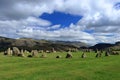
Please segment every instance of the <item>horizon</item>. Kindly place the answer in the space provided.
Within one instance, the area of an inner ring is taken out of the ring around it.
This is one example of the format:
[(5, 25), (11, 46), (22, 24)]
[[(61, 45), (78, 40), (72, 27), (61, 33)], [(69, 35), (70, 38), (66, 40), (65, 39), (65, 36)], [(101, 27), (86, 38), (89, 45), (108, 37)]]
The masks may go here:
[(41, 39), (47, 40), (62, 41), (77, 41), (82, 42), (93, 45), (99, 43), (114, 43), (120, 41), (120, 19), (119, 21), (120, 15), (120, 0), (98, 0), (100, 1), (86, 0), (80, 2), (80, 0), (51, 0), (53, 1), (47, 0), (43, 0), (45, 1), (39, 0), (34, 1), (22, 0), (19, 1), (15, 0), (1, 0), (0, 3), (0, 36), (17, 39), (17, 38), (21, 38), (26, 37), (24, 38)]
[(8, 37), (0, 36), (0, 38), (6, 38), (18, 40), (21, 39), (26, 39), (39, 40), (51, 41), (60, 42), (74, 42), (72, 43), (76, 42), (79, 43), (83, 43), (90, 47), (90, 46), (94, 46), (98, 44), (115, 44), (120, 42), (120, 41), (118, 41), (113, 43), (101, 42), (103, 43), (99, 42), (101, 43), (92, 44), (79, 41), (71, 41), (59, 40), (53, 40), (41, 39), (29, 38), (25, 37), (17, 38), (12, 38)]

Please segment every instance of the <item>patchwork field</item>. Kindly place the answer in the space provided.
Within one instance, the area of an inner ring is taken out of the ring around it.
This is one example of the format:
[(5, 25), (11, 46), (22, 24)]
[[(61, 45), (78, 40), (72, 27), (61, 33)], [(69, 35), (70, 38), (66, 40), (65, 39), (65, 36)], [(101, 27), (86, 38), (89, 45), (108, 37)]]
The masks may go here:
[[(73, 54), (73, 58), (69, 59), (65, 59), (66, 53), (62, 53), (58, 52), (59, 53), (55, 53), (49, 54), (48, 53), (47, 58), (26, 58), (18, 57), (4, 56), (1, 52), (0, 57), (0, 80), (120, 80), (120, 55), (116, 55), (107, 57), (106, 58), (103, 54), (101, 58), (95, 58), (95, 53), (85, 53), (87, 54), (87, 58), (82, 59), (81, 56), (81, 52), (76, 52), (71, 54)], [(62, 56), (62, 58), (58, 59), (55, 58), (58, 54)]]

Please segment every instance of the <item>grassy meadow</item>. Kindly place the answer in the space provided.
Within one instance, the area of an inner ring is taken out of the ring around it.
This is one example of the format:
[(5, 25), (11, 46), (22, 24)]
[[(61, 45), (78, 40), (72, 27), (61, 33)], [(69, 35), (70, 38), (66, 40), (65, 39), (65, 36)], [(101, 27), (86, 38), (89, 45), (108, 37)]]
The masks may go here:
[[(106, 58), (103, 54), (101, 58), (95, 58), (96, 53), (85, 53), (87, 54), (87, 58), (82, 59), (81, 56), (82, 52), (73, 52), (73, 58), (69, 59), (67, 59), (65, 58), (66, 54), (65, 52), (61, 53), (62, 52), (59, 52), (55, 53), (47, 54), (47, 58), (31, 58), (25, 57), (27, 58), (18, 57), (4, 56), (1, 52), (0, 57), (0, 80), (120, 80), (120, 55), (116, 55), (107, 57)], [(58, 54), (62, 56), (62, 58), (58, 59), (55, 58)], [(42, 53), (38, 54), (41, 55), (41, 54)]]

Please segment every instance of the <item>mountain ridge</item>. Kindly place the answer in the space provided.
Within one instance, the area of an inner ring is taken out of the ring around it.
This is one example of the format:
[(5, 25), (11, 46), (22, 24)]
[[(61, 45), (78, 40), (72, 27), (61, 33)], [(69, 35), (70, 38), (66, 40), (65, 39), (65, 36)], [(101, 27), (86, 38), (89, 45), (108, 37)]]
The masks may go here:
[(23, 38), (15, 39), (3, 37), (0, 36), (0, 51), (4, 51), (5, 50), (9, 47), (11, 48), (12, 47), (18, 47), (20, 49), (24, 49), (29, 50), (29, 51), (34, 49), (41, 50), (52, 50), (54, 47), (55, 50), (62, 51), (62, 50), (65, 51), (69, 49), (69, 48), (74, 49), (76, 49), (77, 47), (77, 49), (81, 47), (82, 46), (86, 46), (87, 48), (88, 45), (84, 43), (80, 42), (76, 42), (75, 40), (75, 42), (65, 41), (59, 41), (45, 40), (41, 39), (43, 40), (34, 39), (30, 38)]
[(119, 50), (120, 48), (120, 41), (116, 42), (115, 44), (107, 43), (100, 43), (96, 44), (93, 46), (91, 46), (85, 43), (76, 41), (57, 41), (47, 40), (41, 39), (41, 40), (30, 38), (24, 38), (14, 39), (0, 36), (0, 51), (5, 51), (6, 49), (10, 47), (10, 48), (14, 47), (18, 47), (20, 49), (24, 49), (30, 51), (34, 49), (41, 50), (45, 50), (43, 51), (49, 50), (50, 52), (53, 48), (58, 51), (66, 51), (70, 49), (77, 49), (75, 48), (80, 49), (90, 49), (97, 50), (95, 49), (101, 50), (109, 48), (114, 49), (115, 49)]

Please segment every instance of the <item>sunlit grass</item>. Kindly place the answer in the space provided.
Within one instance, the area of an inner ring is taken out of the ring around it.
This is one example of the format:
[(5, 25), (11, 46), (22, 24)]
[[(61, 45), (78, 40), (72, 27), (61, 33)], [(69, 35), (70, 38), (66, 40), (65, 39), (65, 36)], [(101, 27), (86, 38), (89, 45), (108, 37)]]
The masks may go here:
[[(120, 57), (119, 55), (106, 57), (104, 55), (100, 58), (95, 58), (95, 53), (85, 53), (87, 54), (87, 58), (83, 59), (81, 57), (82, 52), (75, 52), (71, 54), (73, 54), (73, 58), (71, 59), (67, 59), (65, 58), (66, 54), (66, 52), (59, 52), (55, 53), (47, 54), (47, 58), (39, 58), (41, 57), (35, 58), (25, 58), (17, 57), (5, 56), (1, 54), (0, 55), (0, 80), (119, 80), (120, 78), (120, 66), (119, 61), (120, 63)], [(63, 57), (59, 59), (54, 58), (58, 55), (60, 55)], [(41, 56), (41, 53), (38, 55)]]

